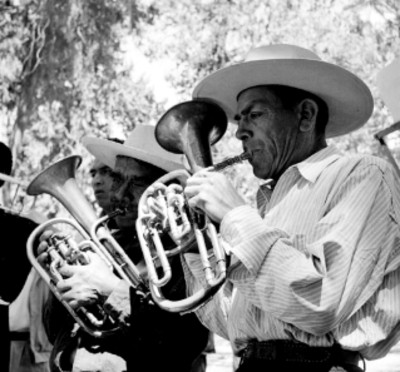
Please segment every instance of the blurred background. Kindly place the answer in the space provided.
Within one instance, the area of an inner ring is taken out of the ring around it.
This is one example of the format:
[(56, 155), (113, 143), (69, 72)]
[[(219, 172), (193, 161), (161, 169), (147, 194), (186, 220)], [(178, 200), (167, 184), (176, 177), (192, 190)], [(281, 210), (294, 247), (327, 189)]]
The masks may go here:
[[(173, 105), (191, 99), (192, 89), (201, 78), (224, 66), (241, 60), (251, 47), (273, 43), (290, 43), (312, 49), (324, 60), (339, 64), (361, 77), (371, 89), (375, 102), (374, 115), (363, 128), (353, 134), (329, 140), (345, 151), (385, 155), (374, 135), (395, 122), (377, 89), (376, 76), (379, 71), (400, 56), (400, 2), (395, 0), (181, 0), (84, 0), (0, 0), (0, 139), (12, 148), (14, 158), (13, 177), (27, 183), (42, 170), (59, 159), (74, 154), (82, 155), (83, 161), (77, 173), (77, 180), (89, 199), (93, 200), (89, 183), (88, 166), (92, 159), (80, 143), (83, 135), (125, 138), (137, 123), (154, 125), (164, 112)], [(228, 171), (230, 176), (251, 204), (258, 184), (247, 165), (241, 164)], [(234, 127), (230, 126), (225, 137), (213, 147), (214, 162), (242, 151), (234, 136)], [(5, 206), (14, 202), (22, 209), (32, 204), (32, 197), (24, 197), (24, 188), (15, 196), (16, 183), (8, 183), (1, 190), (0, 199)], [(35, 208), (50, 218), (64, 214), (63, 207), (48, 195), (37, 197)], [(393, 132), (388, 142), (396, 160), (400, 158), (399, 134)]]
[[(332, 140), (344, 151), (378, 154), (381, 149), (373, 134), (393, 124), (393, 120), (376, 87), (376, 74), (400, 54), (400, 6), (398, 0), (252, 0), (165, 0), (161, 1), (149, 0), (0, 0), (0, 140), (11, 146), (14, 154), (13, 176), (28, 183), (36, 174), (60, 158), (73, 154), (83, 155), (83, 161), (76, 177), (90, 199), (87, 171), (91, 157), (79, 142), (83, 135), (124, 138), (138, 122), (154, 125), (164, 112), (173, 105), (189, 99), (194, 86), (201, 78), (225, 65), (240, 61), (251, 47), (272, 43), (292, 43), (314, 50), (322, 59), (336, 63), (352, 71), (365, 80), (371, 89), (375, 100), (374, 114), (365, 127), (350, 135)], [(240, 165), (230, 171), (235, 183), (250, 200), (257, 185), (247, 165)], [(213, 153), (215, 162), (229, 155), (241, 153), (240, 144), (235, 140), (231, 126), (226, 136), (214, 146)], [(37, 206), (50, 217), (62, 212), (60, 204), (45, 196), (37, 201)], [(14, 195), (15, 184), (8, 184), (3, 189), (2, 198), (6, 204)], [(390, 141), (395, 157), (400, 155), (397, 133), (393, 133)]]

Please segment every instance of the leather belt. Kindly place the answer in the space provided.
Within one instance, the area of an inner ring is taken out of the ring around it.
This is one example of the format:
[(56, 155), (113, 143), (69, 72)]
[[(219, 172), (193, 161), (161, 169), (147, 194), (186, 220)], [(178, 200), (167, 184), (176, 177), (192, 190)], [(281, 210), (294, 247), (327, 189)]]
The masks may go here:
[(342, 349), (338, 344), (331, 347), (312, 347), (303, 343), (286, 340), (271, 340), (262, 342), (254, 341), (250, 341), (247, 346), (242, 352), (241, 357), (244, 359), (255, 359), (262, 360), (299, 363), (315, 363), (336, 364), (340, 365), (347, 364), (358, 365), (358, 364), (362, 358), (358, 352)]

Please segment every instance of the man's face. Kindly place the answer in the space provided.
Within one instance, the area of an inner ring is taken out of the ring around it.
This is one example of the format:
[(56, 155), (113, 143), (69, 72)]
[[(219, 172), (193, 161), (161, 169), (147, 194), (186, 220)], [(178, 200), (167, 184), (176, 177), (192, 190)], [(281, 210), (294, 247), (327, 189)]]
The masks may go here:
[(244, 151), (251, 152), (251, 159), (249, 160), (253, 168), (253, 172), (258, 178), (265, 179), (278, 177), (291, 163), (296, 147), (296, 141), (298, 133), (298, 119), (294, 111), (283, 108), (281, 101), (268, 87), (254, 87), (244, 91), (239, 95), (237, 109), (237, 114), (235, 118), (238, 124), (238, 128), (235, 136), (242, 141)]
[(117, 157), (116, 165), (114, 169), (115, 177), (112, 194), (113, 205), (114, 209), (120, 208), (126, 211), (125, 215), (117, 216), (116, 219), (117, 225), (121, 228), (134, 228), (138, 213), (138, 205), (140, 198), (143, 193), (153, 182), (154, 178), (146, 165), (138, 162), (135, 159), (126, 157)]
[(108, 214), (111, 210), (111, 191), (113, 183), (113, 172), (111, 168), (107, 166), (103, 163), (98, 160), (94, 160), (90, 170), (90, 174), (92, 178), (91, 183), (94, 193), (97, 202), (102, 209)]

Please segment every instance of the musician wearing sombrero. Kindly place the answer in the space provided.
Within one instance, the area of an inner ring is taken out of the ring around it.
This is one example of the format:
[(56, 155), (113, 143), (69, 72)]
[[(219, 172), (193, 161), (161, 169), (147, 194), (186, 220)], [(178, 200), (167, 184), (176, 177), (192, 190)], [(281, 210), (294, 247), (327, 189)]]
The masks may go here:
[[(217, 295), (196, 313), (213, 332), (230, 340), (236, 354), (241, 357), (239, 371), (360, 371), (363, 367), (363, 360), (383, 357), (400, 338), (400, 203), (399, 182), (391, 165), (382, 159), (371, 156), (342, 154), (335, 146), (327, 144), (327, 139), (355, 131), (366, 123), (373, 110), (372, 96), (366, 84), (352, 73), (336, 65), (323, 61), (310, 50), (291, 45), (272, 45), (252, 49), (243, 62), (218, 70), (200, 82), (194, 89), (193, 97), (210, 100), (220, 105), (237, 128), (236, 136), (249, 156), (255, 176), (266, 181), (257, 194), (258, 210), (249, 206), (223, 174), (203, 170), (189, 178), (185, 191), (190, 206), (204, 211), (211, 219), (220, 224), (220, 233), (231, 260), (227, 281)], [(186, 253), (187, 281), (194, 290), (204, 279), (196, 253)]]
[[(55, 300), (47, 308), (46, 320), (49, 334), (53, 334), (54, 348), (51, 360), (52, 371), (111, 371), (115, 372), (130, 371), (157, 371), (162, 370), (186, 372), (195, 372), (191, 369), (195, 359), (201, 355), (207, 344), (209, 331), (202, 325), (194, 313), (185, 315), (167, 312), (150, 303), (114, 273), (97, 255), (90, 254), (90, 264), (82, 266), (64, 265), (60, 270), (60, 274), (67, 279), (59, 281), (57, 285), (63, 299), (75, 309), (105, 299), (104, 310), (120, 323), (120, 331), (115, 335), (98, 340), (79, 330), (76, 335), (71, 336), (73, 320), (65, 311), (61, 312), (59, 301)], [(166, 173), (183, 167), (181, 156), (170, 153), (159, 146), (155, 139), (153, 126), (137, 125), (123, 144), (114, 141), (84, 136), (82, 143), (98, 161), (112, 169), (114, 181), (111, 198), (113, 209), (120, 209), (126, 212), (122, 215), (118, 215), (115, 219), (116, 230), (113, 235), (140, 271), (144, 268), (142, 253), (136, 233), (135, 224), (138, 213), (138, 203), (141, 195), (153, 182)], [(163, 289), (164, 294), (173, 298), (185, 297), (185, 282), (179, 257), (171, 261), (173, 275), (171, 280)], [(46, 252), (46, 241), (38, 248), (42, 252)], [(41, 262), (46, 262), (46, 253), (41, 253)]]

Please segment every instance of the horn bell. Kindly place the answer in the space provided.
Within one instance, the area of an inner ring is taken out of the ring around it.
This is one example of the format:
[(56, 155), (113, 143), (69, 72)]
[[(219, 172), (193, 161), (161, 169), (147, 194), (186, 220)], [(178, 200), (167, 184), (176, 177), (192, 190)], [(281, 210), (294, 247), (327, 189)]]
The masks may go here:
[(228, 122), (227, 116), (221, 107), (214, 103), (209, 101), (199, 100), (187, 101), (171, 107), (159, 120), (155, 129), (155, 136), (157, 141), (161, 147), (170, 152), (180, 154), (185, 154), (187, 158), (192, 171), (193, 172), (212, 165), (211, 146), (220, 140), (226, 131)]

